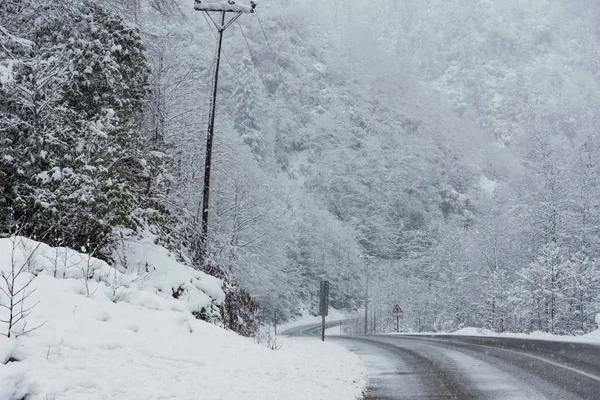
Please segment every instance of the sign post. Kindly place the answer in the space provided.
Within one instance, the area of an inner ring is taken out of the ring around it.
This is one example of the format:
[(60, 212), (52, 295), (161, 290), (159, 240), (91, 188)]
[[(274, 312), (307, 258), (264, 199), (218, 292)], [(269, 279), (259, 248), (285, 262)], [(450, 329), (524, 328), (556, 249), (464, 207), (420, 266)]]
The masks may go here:
[(322, 317), (322, 330), (321, 335), (322, 341), (324, 341), (325, 335), (325, 318), (328, 314), (329, 293), (329, 289), (330, 285), (329, 281), (321, 281), (320, 286), (319, 316), (320, 314)]
[(392, 314), (396, 316), (396, 332), (399, 333), (399, 318), (401, 314), (402, 316), (403, 311), (399, 305), (397, 304), (395, 304), (394, 308), (393, 306)]

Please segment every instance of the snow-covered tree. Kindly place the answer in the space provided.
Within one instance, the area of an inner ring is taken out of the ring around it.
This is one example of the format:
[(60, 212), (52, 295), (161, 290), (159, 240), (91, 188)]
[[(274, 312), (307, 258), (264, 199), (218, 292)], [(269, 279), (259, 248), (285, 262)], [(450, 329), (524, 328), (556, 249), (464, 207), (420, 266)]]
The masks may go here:
[(557, 332), (557, 323), (562, 316), (560, 312), (566, 297), (565, 287), (566, 269), (565, 261), (560, 249), (556, 244), (551, 242), (543, 246), (537, 258), (529, 265), (521, 269), (519, 273), (521, 284), (514, 297), (518, 302), (515, 306), (522, 310), (529, 323), (529, 329), (553, 333)]
[(261, 101), (264, 96), (262, 93), (262, 84), (258, 81), (256, 69), (251, 59), (247, 56), (242, 58), (240, 67), (238, 70), (240, 82), (235, 87), (232, 97), (234, 108), (232, 112), (234, 126), (245, 144), (247, 144), (258, 159), (264, 158), (265, 145), (261, 130), (260, 114), (261, 110)]
[[(62, 244), (78, 248), (93, 246), (96, 251), (110, 244), (113, 227), (135, 228), (143, 217), (139, 211), (144, 208), (144, 178), (154, 161), (148, 157), (143, 144), (143, 137), (136, 124), (147, 90), (148, 70), (141, 41), (137, 31), (100, 6), (89, 2), (34, 1), (2, 19), (8, 34), (1, 37), (13, 50), (18, 61), (13, 71), (13, 79), (1, 88), (5, 111), (2, 126), (9, 149), (0, 162), (12, 189), (3, 193), (2, 214), (16, 220), (27, 218), (31, 231), (25, 233), (53, 244)], [(25, 38), (27, 42), (13, 40), (15, 36)], [(6, 224), (1, 230), (10, 230)]]

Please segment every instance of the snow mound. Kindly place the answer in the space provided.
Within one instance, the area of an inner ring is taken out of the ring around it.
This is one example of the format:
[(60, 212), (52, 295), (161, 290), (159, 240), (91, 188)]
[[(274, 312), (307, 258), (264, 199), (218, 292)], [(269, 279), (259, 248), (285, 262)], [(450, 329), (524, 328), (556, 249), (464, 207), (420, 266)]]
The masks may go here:
[(523, 333), (505, 332), (499, 333), (485, 328), (471, 327), (465, 327), (452, 332), (413, 332), (391, 333), (385, 333), (392, 335), (422, 335), (426, 336), (445, 335), (468, 336), (479, 337), (494, 337), (511, 338), (532, 339), (554, 341), (593, 343), (600, 343), (600, 328), (587, 334), (579, 335), (560, 335), (539, 331), (535, 331), (528, 333)]
[[(179, 264), (164, 250), (148, 241), (129, 245), (127, 264), (139, 267), (136, 274), (133, 267), (121, 272), (102, 261), (68, 249), (57, 249), (23, 238), (0, 239), (0, 271), (7, 276), (13, 265), (26, 267), (17, 284), (27, 283), (32, 276), (27, 307), (39, 301), (24, 325), (15, 330), (16, 334), (32, 327), (41, 326), (27, 334), (10, 338), (0, 335), (0, 398), (9, 400), (26, 398), (31, 400), (114, 399), (304, 399), (308, 398), (347, 399), (358, 398), (365, 383), (363, 370), (357, 357), (336, 345), (308, 339), (287, 339), (280, 350), (272, 351), (236, 334), (195, 318), (189, 310), (199, 305), (209, 306), (223, 297), (218, 281)], [(180, 297), (176, 300), (168, 290), (182, 282), (190, 282), (189, 304)], [(0, 333), (6, 334), (6, 324), (0, 323)], [(6, 304), (6, 297), (0, 297), (1, 304)], [(5, 319), (7, 313), (3, 310), (0, 319)], [(206, 291), (203, 299), (199, 288)]]
[[(539, 331), (534, 331), (530, 333), (518, 333), (506, 332), (498, 333), (488, 329), (472, 327), (466, 327), (448, 334), (452, 335), (463, 336), (475, 336), (498, 337), (520, 338), (525, 339), (532, 339), (556, 341), (579, 342), (600, 342), (600, 329), (580, 336), (570, 335), (560, 335)], [(446, 333), (425, 333), (431, 335), (439, 334), (443, 335)]]
[(486, 336), (494, 334), (491, 330), (483, 328), (470, 327), (466, 327), (451, 333), (452, 335), (473, 336)]
[(207, 313), (214, 315), (218, 314), (217, 306), (224, 301), (225, 295), (222, 289), (223, 284), (221, 280), (191, 268), (183, 266), (168, 250), (154, 243), (154, 237), (147, 233), (143, 238), (137, 241), (125, 243), (123, 252), (126, 256), (127, 269), (148, 274), (141, 287), (145, 289), (182, 300), (187, 310), (191, 312)]
[(582, 335), (581, 337), (587, 339), (600, 343), (600, 329), (596, 329), (596, 330), (591, 332), (587, 334)]
[[(96, 290), (104, 283), (102, 288), (113, 301), (124, 301), (145, 307), (159, 310), (175, 308), (192, 312), (203, 312), (208, 315), (218, 315), (218, 306), (225, 298), (221, 280), (181, 264), (164, 248), (155, 244), (153, 235), (146, 234), (143, 238), (135, 241), (124, 241), (119, 252), (115, 256), (118, 267), (109, 266), (106, 262), (68, 248), (60, 247), (54, 248), (42, 243), (20, 237), (0, 239), (0, 269), (7, 271), (12, 262), (19, 267), (26, 265), (26, 270), (36, 275), (49, 275), (56, 278), (77, 280), (81, 282), (80, 292), (90, 292), (90, 284)], [(181, 301), (172, 302), (173, 298)]]

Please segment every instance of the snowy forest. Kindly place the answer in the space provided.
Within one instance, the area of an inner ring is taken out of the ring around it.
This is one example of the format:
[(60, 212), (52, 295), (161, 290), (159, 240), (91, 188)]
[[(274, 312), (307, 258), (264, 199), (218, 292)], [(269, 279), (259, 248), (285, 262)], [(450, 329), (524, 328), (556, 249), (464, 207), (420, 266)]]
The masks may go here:
[(369, 274), (370, 309), (383, 320), (373, 329), (384, 329), (394, 303), (403, 305), (403, 328), (412, 331), (446, 331), (467, 326), (514, 332), (586, 333), (595, 328), (594, 317), (600, 310), (600, 2), (593, 0), (265, 0), (225, 30), (219, 82), (209, 226), (210, 258), (205, 261), (199, 253), (206, 132), (216, 53), (216, 27), (187, 0), (1, 0), (0, 5), (0, 235), (20, 234), (53, 246), (69, 247), (113, 263), (124, 240), (149, 234), (189, 266), (227, 280), (227, 308), (237, 310), (223, 321), (227, 327), (248, 335), (276, 312), (283, 321), (316, 308), (320, 280), (331, 281), (331, 306), (360, 313)]

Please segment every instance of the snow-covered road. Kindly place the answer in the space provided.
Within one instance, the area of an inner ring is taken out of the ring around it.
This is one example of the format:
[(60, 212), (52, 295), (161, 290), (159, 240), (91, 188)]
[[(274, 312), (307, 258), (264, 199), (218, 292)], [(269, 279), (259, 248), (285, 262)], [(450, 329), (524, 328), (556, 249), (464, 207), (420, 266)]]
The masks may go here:
[[(600, 345), (514, 338), (447, 336), (426, 336), (388, 335), (390, 336), (330, 337), (330, 339), (342, 344), (360, 356), (369, 371), (368, 387), (365, 392), (365, 400), (379, 400), (427, 398), (473, 399), (505, 399), (509, 400), (530, 399), (600, 399)], [(311, 334), (316, 329), (307, 327), (303, 330), (295, 329), (293, 334)]]
[(365, 398), (370, 400), (379, 399), (445, 398), (470, 399), (598, 399), (600, 395), (600, 346), (591, 344), (503, 338), (377, 336), (357, 338), (335, 338), (361, 357), (370, 370), (369, 382)]

